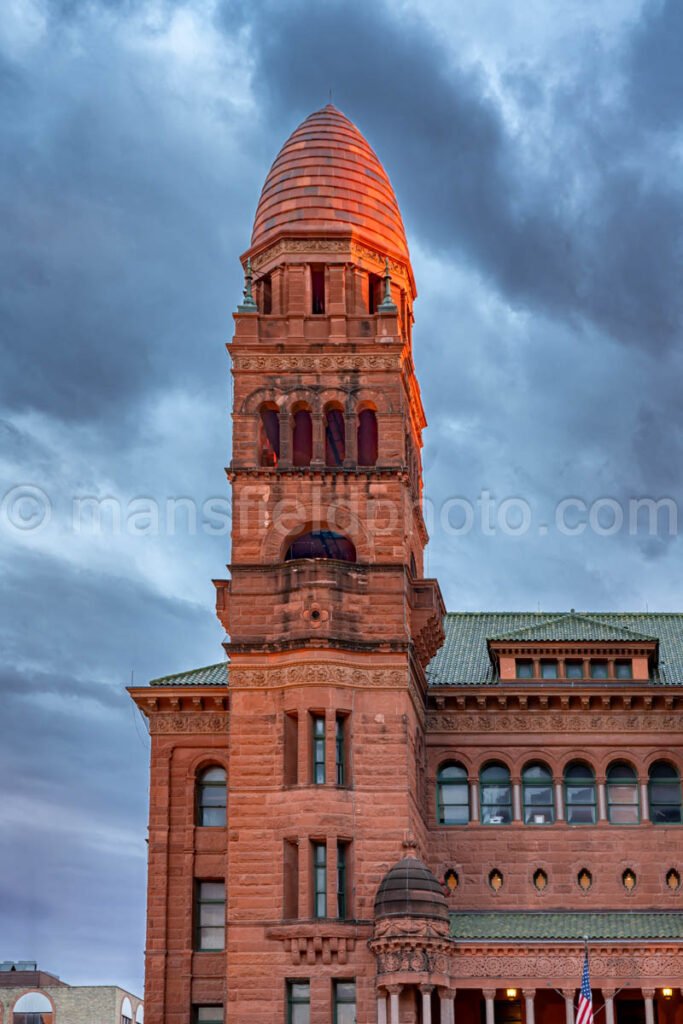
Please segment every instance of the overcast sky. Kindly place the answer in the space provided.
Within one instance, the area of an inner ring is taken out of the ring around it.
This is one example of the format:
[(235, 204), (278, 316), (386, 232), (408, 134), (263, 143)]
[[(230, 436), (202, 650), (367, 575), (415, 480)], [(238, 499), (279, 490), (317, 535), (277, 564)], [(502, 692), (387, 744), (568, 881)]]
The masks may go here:
[[(4, 0), (0, 32), (1, 373), (0, 524), (2, 551), (0, 767), (0, 959), (33, 958), (73, 983), (116, 983), (142, 992), (148, 736), (123, 687), (222, 658), (212, 584), (228, 559), (227, 523), (220, 504), (204, 526), (206, 501), (228, 498), (223, 468), (229, 459), (229, 368), (224, 349), (242, 284), (238, 256), (247, 246), (260, 186), (280, 145), (306, 115), (332, 98), (368, 137), (392, 179), (406, 224), (417, 284), (415, 356), (429, 422), (424, 453), (430, 530), (429, 573), (438, 576), (449, 609), (680, 610), (681, 546), (668, 507), (657, 530), (628, 528), (630, 499), (682, 501), (682, 451), (683, 5), (675, 0), (523, 0), (348, 2), (179, 2)], [(112, 497), (121, 509), (121, 527), (74, 522), (73, 502), (88, 496)], [(181, 514), (174, 527), (165, 511), (167, 498), (191, 498), (198, 511), (197, 529)], [(567, 497), (582, 501), (563, 518), (570, 530), (556, 528), (556, 508)], [(160, 509), (159, 524), (141, 515), (153, 500)]]

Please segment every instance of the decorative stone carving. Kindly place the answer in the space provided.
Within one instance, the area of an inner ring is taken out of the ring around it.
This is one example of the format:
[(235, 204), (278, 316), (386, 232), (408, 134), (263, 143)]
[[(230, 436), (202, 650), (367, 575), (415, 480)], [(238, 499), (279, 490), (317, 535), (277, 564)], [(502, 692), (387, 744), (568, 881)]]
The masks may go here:
[(618, 733), (625, 730), (638, 731), (642, 730), (655, 731), (677, 730), (680, 725), (676, 715), (652, 712), (646, 715), (638, 714), (569, 713), (501, 713), (493, 712), (451, 714), (434, 712), (428, 714), (428, 732), (474, 733), (479, 732), (541, 732), (548, 733), (593, 732)]
[(373, 371), (392, 371), (399, 370), (401, 366), (401, 356), (398, 352), (393, 355), (356, 355), (312, 354), (294, 353), (286, 355), (249, 355), (233, 354), (233, 363), (236, 370), (260, 372), (292, 372), (308, 373), (358, 371), (364, 372)]
[(230, 683), (231, 690), (257, 687), (299, 685), (303, 684), (316, 685), (320, 684), (369, 687), (389, 687), (403, 686), (408, 682), (407, 673), (397, 669), (384, 669), (372, 670), (358, 669), (345, 665), (323, 664), (313, 664), (291, 665), (281, 669), (266, 670), (231, 668)]
[(187, 733), (217, 733), (227, 731), (228, 723), (228, 715), (208, 712), (192, 712), (185, 714), (181, 713), (159, 714), (150, 715), (150, 734)]

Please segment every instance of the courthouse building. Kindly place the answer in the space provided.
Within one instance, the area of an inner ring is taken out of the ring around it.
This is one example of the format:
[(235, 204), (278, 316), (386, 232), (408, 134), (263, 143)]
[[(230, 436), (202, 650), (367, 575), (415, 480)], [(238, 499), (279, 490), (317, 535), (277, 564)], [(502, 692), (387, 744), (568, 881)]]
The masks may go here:
[[(681, 820), (683, 618), (677, 614), (445, 612), (438, 582), (424, 577), (421, 448), (425, 420), (411, 350), (415, 285), (401, 215), (386, 172), (356, 126), (329, 105), (306, 119), (280, 150), (261, 192), (249, 248), (242, 257), (246, 284), (229, 349), (234, 386), (232, 462), (233, 534), (228, 578), (214, 581), (228, 659), (130, 690), (149, 722), (152, 742), (145, 1008), (149, 1024), (572, 1024), (587, 940), (597, 1024), (683, 1024), (683, 831)], [(444, 344), (458, 343), (454, 325), (443, 323)]]

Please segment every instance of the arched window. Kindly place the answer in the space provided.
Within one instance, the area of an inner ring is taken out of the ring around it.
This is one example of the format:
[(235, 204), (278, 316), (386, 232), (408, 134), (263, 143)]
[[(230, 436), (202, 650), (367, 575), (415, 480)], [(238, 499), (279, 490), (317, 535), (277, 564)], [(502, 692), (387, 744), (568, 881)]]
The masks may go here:
[(325, 461), (327, 466), (343, 466), (346, 453), (345, 430), (344, 413), (339, 407), (332, 407), (326, 410), (325, 419)]
[(280, 457), (280, 426), (279, 413), (277, 407), (273, 402), (261, 407), (260, 414), (259, 445), (260, 451), (260, 466), (276, 466)]
[(226, 825), (226, 770), (219, 766), (212, 766), (203, 770), (197, 779), (196, 824), (202, 827), (222, 827)]
[(638, 786), (636, 773), (633, 768), (624, 762), (615, 762), (608, 767), (606, 778), (608, 820), (613, 824), (637, 824), (640, 820)]
[(526, 766), (522, 773), (524, 816), (525, 824), (540, 825), (553, 824), (555, 817), (552, 772), (543, 764), (537, 762)]
[(357, 440), (358, 466), (375, 466), (378, 458), (378, 430), (376, 414), (372, 409), (365, 409), (360, 412), (358, 417)]
[(649, 793), (650, 819), (653, 824), (681, 824), (681, 797), (680, 780), (678, 772), (675, 768), (666, 762), (660, 761), (652, 765), (649, 774)]
[(294, 466), (309, 466), (312, 460), (313, 442), (312, 420), (310, 410), (302, 407), (295, 410), (293, 414), (292, 461)]
[(136, 1011), (135, 1016), (135, 1020), (136, 1024), (144, 1024), (144, 1011), (143, 1004), (139, 1004)]
[(23, 994), (15, 1004), (13, 1014), (13, 1024), (52, 1024), (53, 1018), (52, 1006), (49, 999), (43, 993), (35, 991)]
[(356, 551), (352, 541), (343, 535), (330, 531), (322, 530), (309, 532), (300, 536), (290, 544), (285, 556), (285, 561), (304, 558), (321, 558), (352, 562), (356, 562)]
[(437, 776), (437, 819), (439, 824), (446, 825), (460, 825), (469, 823), (469, 788), (466, 769), (458, 764), (451, 763), (442, 766), (439, 770)]
[(120, 1024), (132, 1024), (133, 1018), (133, 1012), (131, 1003), (128, 997), (124, 997), (121, 1007), (121, 1013)]
[(483, 824), (509, 824), (512, 819), (512, 796), (509, 770), (504, 765), (497, 763), (492, 763), (483, 768), (480, 773), (480, 819)]
[(581, 763), (574, 763), (565, 768), (564, 783), (566, 814), (567, 824), (574, 825), (596, 824), (596, 789), (594, 771), (588, 766)]

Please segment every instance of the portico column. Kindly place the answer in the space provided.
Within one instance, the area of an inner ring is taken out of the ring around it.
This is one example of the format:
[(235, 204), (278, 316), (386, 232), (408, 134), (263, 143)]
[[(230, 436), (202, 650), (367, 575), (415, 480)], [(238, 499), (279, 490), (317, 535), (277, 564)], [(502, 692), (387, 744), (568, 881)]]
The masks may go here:
[(523, 990), (523, 995), (525, 1000), (526, 1024), (535, 1024), (535, 1011), (534, 1006), (535, 990)]
[(575, 989), (567, 990), (563, 989), (562, 991), (565, 1001), (565, 1014), (566, 1024), (574, 1024), (574, 1001)]
[(377, 1024), (387, 1024), (387, 1005), (386, 994), (383, 990), (379, 990), (377, 996)]
[(645, 1005), (645, 1024), (654, 1024), (654, 989), (642, 989)]
[(390, 985), (386, 987), (390, 997), (390, 1024), (400, 1024), (399, 1019), (399, 1000), (403, 985)]
[(434, 985), (423, 984), (419, 986), (422, 997), (422, 1020), (423, 1024), (432, 1024), (431, 1005), (431, 994), (434, 989)]
[(614, 1024), (614, 1000), (615, 990), (609, 990), (603, 989), (602, 994), (605, 1006), (605, 1024)]
[(440, 1002), (440, 1014), (441, 1024), (455, 1024), (454, 1009), (455, 990), (444, 988), (439, 988)]
[(483, 989), (483, 994), (485, 999), (486, 1011), (486, 1024), (495, 1024), (495, 1011), (494, 1002), (496, 989)]

